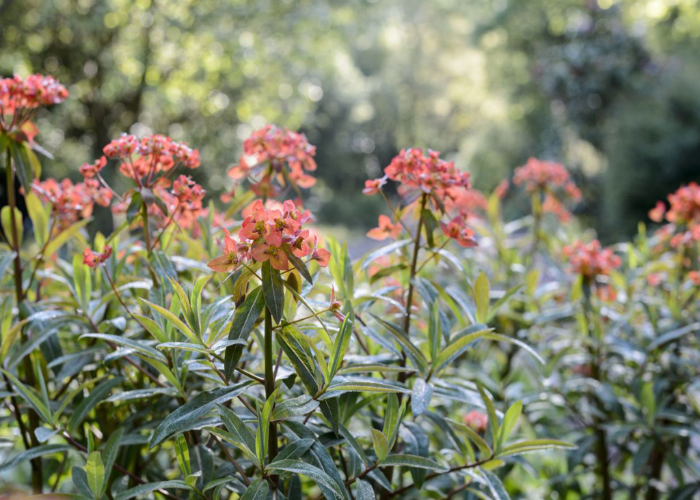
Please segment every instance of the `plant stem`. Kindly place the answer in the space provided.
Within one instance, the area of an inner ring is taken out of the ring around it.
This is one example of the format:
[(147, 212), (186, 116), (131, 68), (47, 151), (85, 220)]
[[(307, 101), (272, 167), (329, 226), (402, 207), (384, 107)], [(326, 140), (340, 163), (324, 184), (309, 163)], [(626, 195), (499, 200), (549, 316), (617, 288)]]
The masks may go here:
[(150, 237), (149, 223), (148, 212), (148, 208), (145, 202), (144, 202), (141, 209), (143, 221), (143, 230), (144, 240), (148, 254), (150, 255), (152, 251)]
[[(593, 283), (591, 278), (584, 278), (583, 285), (583, 302), (584, 314), (588, 331), (589, 339), (591, 343), (589, 347), (591, 377), (601, 385), (603, 381), (603, 377), (601, 369), (602, 357), (602, 339), (598, 338), (596, 329), (592, 328), (593, 310), (591, 302), (591, 296)], [(599, 417), (593, 416), (593, 427), (596, 438), (596, 453), (599, 479), (603, 490), (601, 500), (612, 500), (612, 492), (606, 431), (602, 426)], [(600, 401), (596, 398), (597, 405), (602, 413), (604, 409)]]
[[(406, 303), (406, 314), (404, 318), (403, 329), (405, 334), (410, 337), (411, 309), (411, 305), (413, 300), (414, 290), (414, 286), (413, 282), (417, 269), (418, 256), (421, 245), (421, 233), (424, 221), (423, 212), (427, 202), (427, 194), (423, 194), (421, 198), (421, 212), (419, 219), (415, 237), (413, 253), (411, 265)], [(405, 364), (405, 356), (404, 358), (404, 366)]]
[[(265, 307), (264, 332), (264, 354), (265, 376), (265, 385), (266, 399), (270, 398), (275, 389), (274, 363), (273, 358), (273, 339), (272, 316), (269, 308)], [(274, 460), (278, 452), (278, 445), (277, 426), (275, 422), (270, 422), (269, 427), (268, 457), (270, 461)], [(278, 476), (271, 476), (275, 489), (278, 485)]]
[[(16, 213), (15, 178), (10, 149), (6, 148), (6, 185), (10, 214), (11, 238), (12, 248), (15, 253), (14, 260), (14, 279), (16, 303), (20, 320), (24, 319), (23, 306), (24, 294), (22, 282), (21, 243), (19, 239), (19, 231)], [(43, 485), (42, 465), (41, 458), (31, 459), (32, 479), (32, 486), (34, 494), (41, 494)], [(29, 439), (33, 448), (40, 444), (34, 432), (40, 424), (36, 412), (29, 410)], [(35, 388), (34, 374), (30, 354), (24, 358), (24, 374), (28, 384)], [(24, 342), (24, 329), (22, 329), (22, 339)]]

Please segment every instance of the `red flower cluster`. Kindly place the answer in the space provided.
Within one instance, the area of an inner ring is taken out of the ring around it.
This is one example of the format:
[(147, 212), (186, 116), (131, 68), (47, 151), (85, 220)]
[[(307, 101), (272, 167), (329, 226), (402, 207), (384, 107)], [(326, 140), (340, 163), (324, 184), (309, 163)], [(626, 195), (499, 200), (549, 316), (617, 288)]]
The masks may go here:
[(461, 247), (472, 247), (477, 245), (476, 241), (473, 239), (474, 233), (472, 230), (466, 227), (464, 217), (460, 216), (457, 216), (448, 223), (441, 222), (440, 225), (444, 234), (450, 238), (454, 239)]
[(466, 425), (471, 428), (478, 433), (482, 433), (486, 430), (488, 422), (488, 416), (484, 413), (477, 410), (473, 410), (468, 413), (464, 415), (463, 420)]
[(573, 272), (581, 275), (586, 278), (591, 279), (601, 275), (609, 275), (611, 271), (621, 265), (621, 259), (613, 253), (612, 249), (608, 248), (603, 249), (598, 240), (594, 240), (589, 243), (577, 242), (572, 246), (566, 246), (564, 249), (564, 255), (568, 257)]
[(659, 201), (655, 207), (649, 213), (649, 217), (656, 222), (660, 222), (665, 218), (669, 223), (682, 224), (692, 227), (700, 223), (700, 185), (694, 182), (682, 187), (675, 192), (669, 195), (668, 199), (670, 206), (667, 211), (663, 202)]
[(372, 229), (366, 234), (369, 238), (380, 241), (388, 238), (395, 239), (401, 232), (401, 224), (392, 222), (391, 218), (383, 214), (378, 217), (378, 227)]
[(516, 168), (513, 180), (514, 184), (525, 187), (527, 191), (533, 192), (538, 191), (547, 193), (542, 207), (543, 211), (555, 214), (563, 222), (570, 220), (570, 214), (563, 205), (560, 193), (561, 189), (572, 201), (578, 201), (581, 197), (581, 193), (562, 164), (554, 162), (539, 160), (535, 158), (529, 158), (527, 163), (523, 166)]
[[(133, 135), (124, 134), (118, 139), (112, 141), (103, 150), (107, 157), (121, 160), (119, 170), (123, 175), (136, 181), (139, 186), (152, 186), (155, 174), (169, 172), (179, 165), (192, 169), (196, 168), (200, 165), (199, 152), (195, 149), (190, 148), (186, 144), (177, 142), (166, 136), (155, 134), (139, 139)], [(95, 165), (99, 166), (102, 162), (101, 158)], [(91, 168), (85, 168), (85, 172), (90, 172)], [(103, 166), (96, 169), (98, 173)]]
[[(269, 125), (253, 132), (250, 138), (245, 140), (243, 146), (244, 151), (237, 165), (233, 166), (228, 172), (229, 176), (237, 181), (256, 174), (263, 172), (262, 178), (253, 184), (252, 188), (257, 195), (267, 198), (278, 194), (278, 189), (272, 185), (272, 181), (275, 177), (281, 185), (286, 185), (286, 180), (302, 188), (308, 188), (315, 184), (316, 179), (305, 172), (315, 171), (317, 167), (314, 158), (316, 147), (310, 144), (304, 134), (277, 127), (273, 125)], [(233, 193), (229, 193), (223, 197), (229, 200)]]
[(403, 195), (411, 191), (418, 190), (424, 193), (431, 193), (447, 207), (451, 206), (459, 201), (470, 187), (470, 173), (460, 171), (453, 163), (441, 159), (438, 151), (429, 150), (427, 157), (419, 148), (412, 148), (400, 152), (385, 169), (385, 177), (366, 182), (365, 194), (374, 194), (379, 192), (387, 178), (400, 183), (399, 192)]
[(22, 128), (32, 117), (36, 109), (40, 107), (61, 103), (68, 97), (68, 90), (51, 76), (46, 76), (35, 74), (23, 79), (16, 75), (12, 78), (0, 79), (0, 132), (13, 132)]
[(327, 250), (317, 248), (317, 238), (302, 226), (312, 215), (307, 211), (302, 213), (291, 200), (284, 201), (282, 210), (266, 209), (262, 201), (258, 200), (251, 206), (251, 213), (244, 220), (238, 234), (239, 241), (234, 240), (226, 229), (223, 249), (224, 255), (211, 261), (208, 265), (212, 270), (219, 272), (230, 272), (237, 268), (241, 263), (252, 260), (258, 262), (269, 261), (273, 268), (284, 271), (289, 269), (288, 252), (299, 258), (311, 255), (312, 260), (317, 260), (321, 266), (326, 266), (331, 255)]
[[(157, 189), (156, 194), (166, 205), (172, 219), (176, 221), (181, 228), (188, 230), (193, 228), (198, 218), (204, 214), (205, 210), (202, 204), (206, 192), (202, 187), (189, 177), (181, 174), (173, 183), (172, 189), (169, 193), (166, 189)], [(163, 219), (166, 214), (161, 214)]]
[(44, 181), (33, 180), (32, 189), (45, 201), (51, 203), (55, 224), (55, 229), (59, 232), (83, 218), (88, 217), (92, 214), (94, 202), (104, 205), (108, 204), (111, 193), (107, 194), (100, 188), (92, 184), (84, 183), (73, 184), (70, 179), (64, 179), (60, 183), (53, 179), (48, 179)]
[(94, 269), (99, 265), (103, 263), (110, 257), (112, 253), (112, 249), (109, 245), (105, 245), (104, 249), (102, 253), (94, 253), (91, 249), (86, 247), (83, 254), (83, 263)]

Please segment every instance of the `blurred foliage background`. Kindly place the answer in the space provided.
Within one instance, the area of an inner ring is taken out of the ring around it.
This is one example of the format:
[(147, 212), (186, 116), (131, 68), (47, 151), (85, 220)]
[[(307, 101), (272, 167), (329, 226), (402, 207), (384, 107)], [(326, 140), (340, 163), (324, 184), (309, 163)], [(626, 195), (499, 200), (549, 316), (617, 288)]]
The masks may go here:
[[(320, 186), (307, 204), (323, 222), (358, 229), (374, 225), (381, 199), (359, 194), (365, 179), (376, 176), (400, 148), (416, 146), (437, 149), (473, 173), (474, 186), (488, 191), (530, 156), (563, 161), (583, 187), (586, 203), (579, 210), (608, 242), (630, 235), (656, 201), (685, 181), (700, 180), (700, 0), (266, 0), (250, 1), (186, 0), (0, 0), (0, 75), (51, 72), (70, 88), (71, 99), (41, 118), (39, 142), (56, 155), (45, 163), (46, 175), (77, 177), (78, 166), (99, 156), (104, 145), (122, 132), (164, 132), (201, 150), (203, 167), (195, 173), (215, 199), (230, 183), (224, 172), (239, 156), (242, 142), (252, 130), (270, 122), (304, 131), (318, 150)], [(517, 213), (519, 202), (513, 198), (510, 209)]]

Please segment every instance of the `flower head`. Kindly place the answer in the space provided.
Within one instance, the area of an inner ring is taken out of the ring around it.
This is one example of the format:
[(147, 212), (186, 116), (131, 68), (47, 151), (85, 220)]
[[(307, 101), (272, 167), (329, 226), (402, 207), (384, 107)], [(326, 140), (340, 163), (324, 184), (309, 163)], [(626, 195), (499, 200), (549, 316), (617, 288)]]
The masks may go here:
[(326, 249), (317, 249), (317, 238), (311, 235), (309, 230), (303, 227), (312, 215), (308, 211), (302, 213), (291, 200), (285, 201), (280, 208), (267, 209), (261, 200), (257, 200), (247, 210), (248, 214), (245, 218), (238, 233), (238, 241), (234, 240), (227, 231), (223, 247), (224, 255), (215, 259), (209, 263), (209, 267), (218, 272), (228, 272), (234, 270), (240, 263), (251, 260), (258, 262), (269, 262), (276, 269), (284, 271), (289, 269), (290, 255), (297, 258), (309, 257), (323, 266), (327, 265), (330, 255)]
[(11, 78), (0, 79), (0, 131), (13, 135), (19, 132), (25, 132), (21, 139), (31, 141), (35, 134), (35, 130), (30, 121), (38, 108), (60, 103), (68, 97), (68, 90), (51, 76), (46, 76), (38, 74), (33, 74), (23, 79), (16, 75)]
[(157, 181), (156, 174), (166, 173), (180, 165), (192, 169), (196, 168), (200, 165), (199, 152), (189, 147), (184, 143), (177, 142), (166, 136), (155, 134), (144, 137), (140, 140), (133, 135), (124, 134), (119, 138), (110, 142), (103, 150), (107, 158), (120, 160), (119, 170), (121, 174), (136, 181), (140, 185), (150, 187)]
[(649, 212), (649, 217), (656, 222), (661, 222), (664, 217), (668, 222), (680, 225), (685, 225), (692, 227), (700, 224), (700, 185), (694, 182), (692, 182), (687, 185), (680, 188), (675, 192), (668, 196), (669, 206), (667, 211), (664, 202), (658, 201), (656, 207)]
[(110, 257), (112, 253), (112, 248), (108, 245), (106, 245), (102, 253), (98, 253), (94, 252), (88, 247), (85, 248), (83, 254), (83, 263), (94, 269), (95, 268), (106, 261)]
[(391, 219), (383, 214), (378, 217), (378, 227), (371, 229), (367, 234), (368, 237), (376, 240), (383, 240), (389, 238), (396, 239), (401, 231), (401, 223), (393, 223)]
[(619, 256), (616, 256), (610, 248), (602, 248), (598, 240), (594, 240), (588, 243), (577, 242), (572, 246), (568, 246), (564, 248), (564, 253), (568, 258), (573, 272), (581, 275), (588, 279), (592, 279), (601, 275), (609, 275), (613, 270), (621, 265), (621, 260)]
[(463, 420), (466, 425), (471, 428), (478, 433), (482, 433), (486, 430), (488, 422), (488, 416), (484, 413), (477, 410), (473, 410), (468, 413), (464, 415)]
[(429, 150), (426, 156), (421, 149), (413, 148), (401, 151), (384, 170), (385, 174), (383, 178), (366, 182), (365, 194), (374, 194), (379, 191), (387, 178), (400, 183), (399, 192), (404, 195), (414, 191), (430, 194), (444, 206), (448, 209), (463, 196), (465, 191), (470, 188), (470, 174), (459, 170), (453, 163), (441, 159), (438, 151)]
[(530, 157), (524, 166), (516, 168), (513, 181), (516, 186), (524, 186), (528, 192), (540, 192), (546, 194), (542, 207), (543, 211), (555, 214), (563, 222), (570, 220), (570, 214), (563, 205), (563, 201), (567, 198), (573, 201), (579, 201), (582, 193), (571, 179), (569, 173), (561, 163), (545, 161)]
[(440, 225), (444, 234), (450, 238), (454, 239), (456, 243), (463, 247), (471, 247), (476, 246), (476, 241), (473, 239), (474, 233), (471, 229), (467, 228), (464, 222), (464, 218), (460, 216), (453, 218), (449, 223), (440, 222)]
[(304, 134), (277, 127), (273, 125), (267, 125), (261, 129), (254, 131), (250, 137), (243, 142), (243, 153), (238, 164), (233, 166), (228, 173), (236, 182), (262, 173), (262, 177), (253, 182), (254, 189), (258, 195), (266, 198), (274, 195), (276, 189), (271, 182), (276, 179), (281, 185), (285, 185), (289, 182), (302, 188), (307, 188), (315, 185), (316, 179), (307, 173), (316, 170), (317, 166), (314, 159), (316, 148), (310, 144)]
[(44, 181), (34, 180), (32, 184), (32, 188), (42, 200), (51, 203), (53, 216), (56, 224), (56, 228), (59, 232), (83, 218), (89, 217), (92, 213), (94, 204), (96, 199), (103, 200), (111, 195), (101, 191), (91, 183), (74, 183), (69, 179), (63, 179), (60, 183), (54, 179), (48, 179)]

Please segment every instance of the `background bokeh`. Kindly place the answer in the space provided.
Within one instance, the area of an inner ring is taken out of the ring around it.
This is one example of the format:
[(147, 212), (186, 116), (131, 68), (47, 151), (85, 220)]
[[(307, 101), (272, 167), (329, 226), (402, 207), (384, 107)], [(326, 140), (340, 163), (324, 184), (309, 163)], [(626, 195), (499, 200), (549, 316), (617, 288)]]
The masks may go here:
[[(365, 179), (376, 176), (400, 148), (413, 146), (437, 149), (473, 173), (474, 186), (488, 191), (530, 156), (563, 161), (583, 188), (586, 203), (577, 210), (609, 242), (631, 234), (655, 202), (680, 184), (700, 177), (700, 0), (323, 0), (253, 1), (186, 0), (0, 0), (0, 74), (52, 73), (70, 88), (71, 99), (41, 117), (39, 142), (56, 155), (44, 163), (46, 175), (78, 177), (78, 166), (99, 156), (104, 145), (122, 132), (168, 134), (201, 150), (203, 167), (195, 173), (214, 199), (231, 183), (224, 173), (239, 156), (242, 142), (252, 130), (269, 122), (303, 131), (318, 148), (319, 182), (307, 204), (326, 224), (341, 224), (358, 233), (375, 223), (381, 200), (359, 194)], [(517, 213), (520, 204), (515, 198), (508, 209)]]

